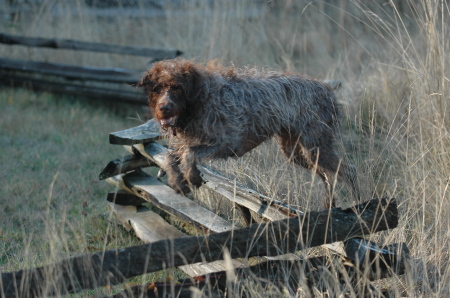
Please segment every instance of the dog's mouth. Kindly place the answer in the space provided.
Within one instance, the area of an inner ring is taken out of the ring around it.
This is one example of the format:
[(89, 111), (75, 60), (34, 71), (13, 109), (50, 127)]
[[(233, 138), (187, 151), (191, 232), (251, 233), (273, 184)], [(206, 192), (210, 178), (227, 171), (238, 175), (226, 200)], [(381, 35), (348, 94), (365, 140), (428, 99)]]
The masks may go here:
[(175, 116), (171, 116), (173, 117), (164, 118), (160, 119), (160, 123), (163, 128), (167, 128), (172, 127), (176, 124), (177, 117)]
[(164, 118), (160, 119), (160, 124), (162, 128), (166, 130), (170, 128), (172, 129), (172, 132), (173, 136), (176, 136), (176, 130), (175, 125), (177, 120), (177, 116), (171, 116), (173, 117)]

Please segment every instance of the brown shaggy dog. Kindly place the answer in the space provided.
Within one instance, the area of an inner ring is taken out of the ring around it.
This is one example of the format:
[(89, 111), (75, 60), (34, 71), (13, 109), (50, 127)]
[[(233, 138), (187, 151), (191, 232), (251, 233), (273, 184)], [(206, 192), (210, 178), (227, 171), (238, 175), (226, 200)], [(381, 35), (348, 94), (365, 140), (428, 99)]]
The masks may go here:
[(338, 134), (340, 114), (335, 96), (330, 86), (324, 83), (301, 75), (251, 68), (237, 69), (220, 66), (213, 62), (204, 66), (182, 58), (157, 62), (148, 70), (138, 86), (144, 88), (149, 97), (149, 104), (155, 118), (160, 121), (162, 128), (167, 129), (171, 128), (178, 142), (173, 150), (166, 158), (164, 169), (168, 175), (168, 182), (177, 192), (186, 193), (190, 191), (189, 186), (201, 186), (202, 179), (196, 165), (198, 160), (234, 157), (240, 157), (273, 136), (277, 137), (281, 149), (289, 160), (317, 173), (324, 182), (327, 194), (323, 204), (327, 207), (334, 206), (333, 191), (333, 183), (335, 174), (350, 186), (355, 197), (359, 200), (359, 194), (354, 167), (342, 163), (335, 149), (335, 138)]

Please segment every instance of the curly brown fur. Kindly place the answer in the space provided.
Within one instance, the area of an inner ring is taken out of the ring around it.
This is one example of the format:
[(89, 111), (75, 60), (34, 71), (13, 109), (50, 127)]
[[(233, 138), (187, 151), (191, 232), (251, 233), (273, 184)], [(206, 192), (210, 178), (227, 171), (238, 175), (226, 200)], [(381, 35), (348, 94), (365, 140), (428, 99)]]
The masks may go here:
[(253, 68), (236, 69), (229, 67), (224, 67), (212, 62), (204, 66), (185, 59), (175, 59), (155, 63), (151, 69), (147, 71), (138, 86), (144, 88), (149, 97), (149, 104), (155, 118), (159, 120), (163, 129), (171, 129), (177, 140), (174, 150), (167, 156), (164, 168), (168, 175), (169, 183), (177, 192), (186, 193), (190, 190), (189, 186), (201, 186), (202, 180), (196, 165), (198, 160), (234, 157), (240, 157), (271, 137), (276, 136), (281, 149), (289, 160), (317, 173), (324, 182), (327, 195), (323, 203), (326, 207), (334, 206), (333, 191), (333, 179), (335, 174), (350, 186), (355, 197), (359, 199), (359, 192), (356, 181), (356, 173), (354, 168), (341, 162), (335, 148), (335, 139), (338, 133), (340, 114), (335, 96), (330, 86), (322, 82), (300, 75)]

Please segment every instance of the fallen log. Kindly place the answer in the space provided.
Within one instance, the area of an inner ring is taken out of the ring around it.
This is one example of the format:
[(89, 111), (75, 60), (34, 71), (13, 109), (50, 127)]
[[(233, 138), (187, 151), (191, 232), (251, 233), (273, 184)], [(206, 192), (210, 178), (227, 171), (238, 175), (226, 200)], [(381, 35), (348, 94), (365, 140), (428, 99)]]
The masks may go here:
[(83, 255), (67, 259), (55, 264), (33, 269), (2, 273), (0, 295), (24, 297), (29, 296), (43, 296), (76, 292), (81, 290), (122, 283), (128, 278), (168, 268), (205, 261), (210, 262), (223, 259), (224, 249), (228, 250), (231, 258), (258, 256), (273, 256), (293, 252), (307, 248), (363, 236), (379, 231), (395, 228), (399, 224), (396, 200), (376, 199), (345, 210), (338, 208), (319, 212), (315, 211), (309, 212), (294, 218), (260, 224), (254, 224), (250, 227), (204, 236), (193, 236), (164, 240), (144, 245)]

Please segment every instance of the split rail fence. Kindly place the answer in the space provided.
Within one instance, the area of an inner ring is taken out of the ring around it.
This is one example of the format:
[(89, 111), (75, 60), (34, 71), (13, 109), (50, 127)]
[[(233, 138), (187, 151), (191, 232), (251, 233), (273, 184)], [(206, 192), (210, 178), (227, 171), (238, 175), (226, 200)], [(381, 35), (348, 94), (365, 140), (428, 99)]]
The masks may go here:
[[(338, 208), (316, 212), (303, 212), (236, 183), (200, 165), (204, 181), (204, 188), (236, 208), (242, 216), (245, 227), (238, 228), (228, 221), (200, 204), (197, 200), (177, 194), (156, 175), (151, 175), (146, 172), (157, 172), (167, 151), (157, 122), (151, 120), (141, 126), (110, 134), (110, 144), (123, 145), (131, 153), (127, 156), (111, 161), (99, 175), (101, 180), (106, 180), (118, 189), (107, 196), (108, 206), (115, 218), (128, 230), (132, 229), (145, 244), (138, 246), (83, 255), (63, 260), (56, 264), (16, 272), (2, 273), (0, 288), (0, 296), (11, 297), (47, 296), (73, 293), (123, 283), (129, 278), (164, 269), (177, 267), (190, 277), (178, 281), (131, 286), (116, 294), (115, 297), (160, 297), (165, 296), (190, 297), (194, 294), (206, 296), (221, 296), (231, 292), (230, 286), (238, 289), (241, 281), (255, 277), (267, 286), (277, 286), (288, 290), (293, 295), (300, 289), (305, 292), (330, 290), (326, 277), (332, 275), (344, 285), (350, 281), (349, 287), (359, 295), (374, 290), (371, 281), (405, 273), (409, 251), (403, 242), (382, 246), (364, 239), (372, 233), (395, 228), (398, 223), (397, 205), (395, 199), (374, 199), (345, 210)], [(297, 252), (308, 248), (322, 246), (323, 255), (307, 258), (298, 257)], [(187, 230), (195, 235), (187, 235)]]
[[(84, 66), (69, 64), (55, 63), (44, 61), (36, 61), (5, 58), (0, 57), (0, 84), (14, 86), (24, 86), (36, 90), (67, 94), (98, 99), (118, 100), (132, 103), (145, 104), (147, 100), (144, 94), (133, 87), (140, 79), (144, 70), (119, 68)], [(5, 34), (0, 32), (0, 44), (11, 46), (23, 46), (37, 48), (45, 48), (59, 50), (69, 50), (95, 52), (149, 57), (149, 64), (155, 61), (174, 58), (183, 53), (176, 49), (166, 48), (144, 47), (128, 46), (100, 43), (63, 39), (28, 37)]]

